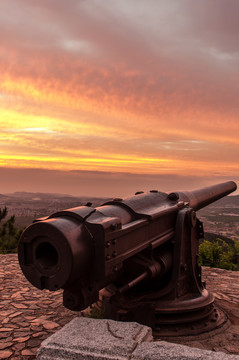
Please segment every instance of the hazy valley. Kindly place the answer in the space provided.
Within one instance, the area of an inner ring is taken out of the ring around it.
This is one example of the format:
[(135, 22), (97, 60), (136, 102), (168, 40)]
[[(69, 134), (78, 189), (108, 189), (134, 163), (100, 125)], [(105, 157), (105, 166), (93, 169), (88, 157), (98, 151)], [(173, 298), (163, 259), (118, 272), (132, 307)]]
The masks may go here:
[(0, 194), (0, 210), (6, 206), (8, 210), (8, 216), (15, 215), (16, 221), (16, 225), (21, 227), (25, 227), (29, 225), (34, 219), (50, 215), (57, 211), (69, 208), (85, 205), (90, 202), (94, 207), (99, 206), (110, 199), (105, 198), (77, 197), (66, 195), (58, 194), (38, 193), (17, 192), (9, 194)]
[(220, 200), (201, 210), (197, 213), (200, 220), (203, 221), (204, 227), (204, 232), (211, 232), (216, 234), (220, 234), (233, 239), (239, 240), (239, 196), (237, 195), (235, 196), (228, 196)]

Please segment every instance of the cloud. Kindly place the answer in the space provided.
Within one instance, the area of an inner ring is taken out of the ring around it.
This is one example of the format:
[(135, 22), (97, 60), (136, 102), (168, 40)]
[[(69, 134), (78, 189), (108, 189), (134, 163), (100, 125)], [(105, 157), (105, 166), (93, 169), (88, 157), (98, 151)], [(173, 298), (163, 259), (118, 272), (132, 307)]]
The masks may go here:
[(188, 0), (184, 0), (184, 8), (188, 15), (188, 23), (191, 30), (191, 34), (194, 38), (197, 37), (204, 46), (213, 47), (219, 52), (238, 56), (238, 40), (236, 35), (239, 30), (238, 18), (239, 6), (238, 2), (234, 0), (230, 1), (229, 3), (223, 0), (218, 0), (216, 6), (214, 0), (204, 0), (195, 3), (195, 4)]
[(188, 0), (176, 1), (137, 0), (114, 2), (110, 0), (70, 1), (57, 0), (33, 2), (26, 0), (10, 0), (0, 2), (0, 99), (1, 139), (2, 165), (64, 169), (90, 169), (157, 173), (189, 172), (206, 174), (213, 173), (218, 168), (221, 173), (226, 172), (238, 174), (238, 134), (239, 130), (238, 85), (238, 3), (234, 1), (218, 0), (217, 7), (212, 0), (193, 2)]

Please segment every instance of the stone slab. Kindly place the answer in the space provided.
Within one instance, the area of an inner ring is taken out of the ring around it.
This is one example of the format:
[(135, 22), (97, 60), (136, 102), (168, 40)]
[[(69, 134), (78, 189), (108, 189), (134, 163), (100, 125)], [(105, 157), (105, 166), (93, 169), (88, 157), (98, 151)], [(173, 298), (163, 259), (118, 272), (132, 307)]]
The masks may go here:
[(113, 360), (122, 360), (129, 359), (137, 346), (143, 342), (152, 341), (152, 329), (134, 322), (130, 323), (118, 322), (112, 320), (100, 319), (95, 319), (80, 317), (73, 320), (43, 342), (37, 356), (37, 360), (61, 360), (65, 359), (80, 360), (86, 359), (89, 360), (104, 360), (108, 359)]
[(134, 351), (130, 359), (131, 360), (239, 360), (239, 355), (228, 355), (224, 353), (220, 352), (215, 352), (213, 351), (194, 348), (188, 346), (170, 343), (163, 341), (156, 341), (154, 342), (146, 343), (146, 342), (139, 344)]

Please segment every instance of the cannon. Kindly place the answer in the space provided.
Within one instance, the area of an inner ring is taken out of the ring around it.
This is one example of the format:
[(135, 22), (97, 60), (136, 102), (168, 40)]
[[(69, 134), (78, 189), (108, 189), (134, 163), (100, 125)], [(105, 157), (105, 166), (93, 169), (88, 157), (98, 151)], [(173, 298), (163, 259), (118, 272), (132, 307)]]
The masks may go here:
[(202, 222), (195, 216), (197, 211), (234, 191), (237, 187), (233, 180), (194, 191), (164, 193), (153, 189), (147, 193), (137, 192), (134, 196), (123, 199), (116, 198), (94, 209), (90, 204), (56, 212), (48, 217), (38, 219), (25, 229), (20, 238), (18, 252), (20, 266), (24, 275), (35, 287), (52, 291), (63, 289), (63, 303), (65, 307), (74, 311), (80, 311), (94, 304), (100, 308), (104, 317), (122, 321), (135, 321), (152, 327), (155, 335), (161, 337), (199, 334), (223, 325), (228, 317), (215, 305), (213, 295), (206, 290), (201, 274), (201, 268), (198, 263), (198, 251), (199, 241), (204, 235)]

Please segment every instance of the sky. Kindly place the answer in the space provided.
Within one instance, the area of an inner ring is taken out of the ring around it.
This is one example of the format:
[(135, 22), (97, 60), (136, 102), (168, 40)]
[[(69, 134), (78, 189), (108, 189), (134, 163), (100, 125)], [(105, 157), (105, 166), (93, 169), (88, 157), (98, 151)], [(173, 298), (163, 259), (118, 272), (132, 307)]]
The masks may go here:
[(239, 181), (239, 4), (238, 0), (67, 0), (0, 0), (0, 193), (23, 191), (59, 192), (75, 195), (104, 196), (127, 196), (134, 191), (156, 189), (164, 191), (193, 189), (228, 180)]

